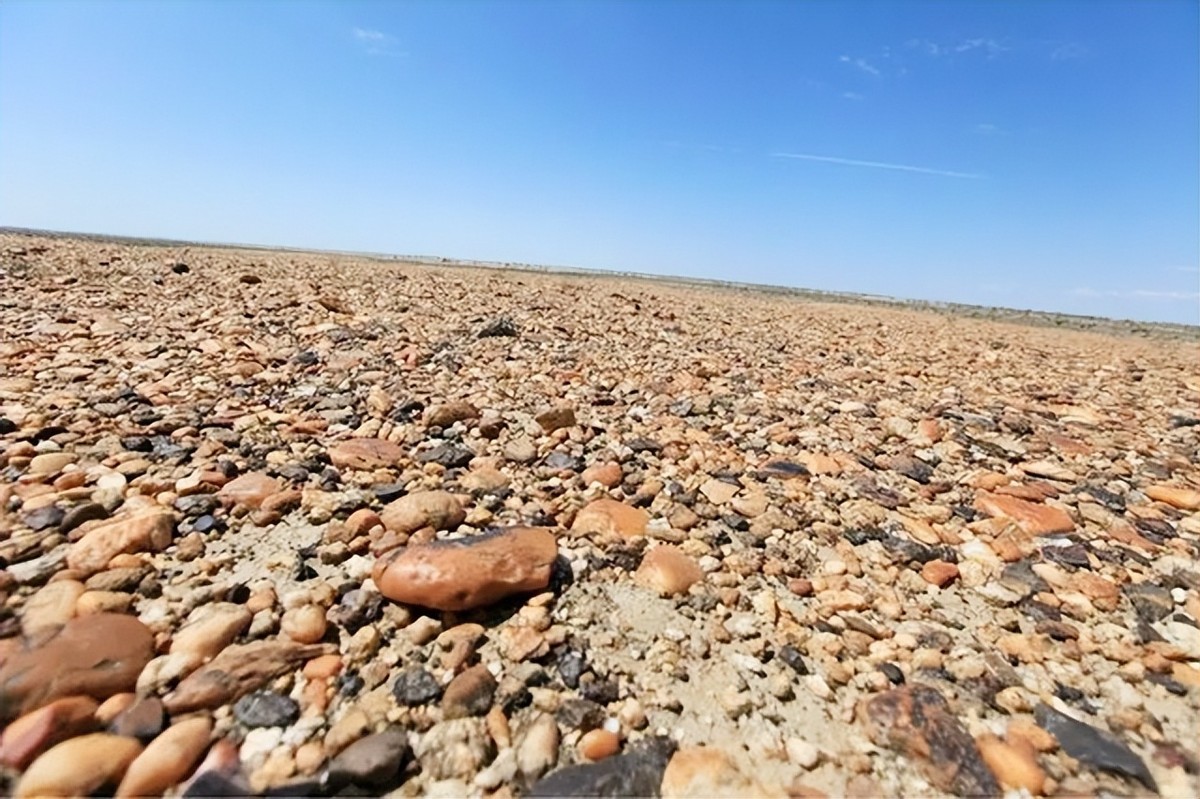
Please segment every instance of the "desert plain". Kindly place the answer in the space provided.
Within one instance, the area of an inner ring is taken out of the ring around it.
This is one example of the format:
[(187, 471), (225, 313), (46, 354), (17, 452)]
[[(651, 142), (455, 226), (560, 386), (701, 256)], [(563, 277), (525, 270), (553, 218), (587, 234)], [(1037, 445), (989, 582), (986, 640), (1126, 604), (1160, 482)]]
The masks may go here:
[(1193, 330), (1011, 318), (630, 278), (481, 268), (325, 253), (121, 241), (7, 231), (0, 244), (0, 788), (17, 796), (1062, 796), (1197, 796), (1200, 786), (1200, 348)]

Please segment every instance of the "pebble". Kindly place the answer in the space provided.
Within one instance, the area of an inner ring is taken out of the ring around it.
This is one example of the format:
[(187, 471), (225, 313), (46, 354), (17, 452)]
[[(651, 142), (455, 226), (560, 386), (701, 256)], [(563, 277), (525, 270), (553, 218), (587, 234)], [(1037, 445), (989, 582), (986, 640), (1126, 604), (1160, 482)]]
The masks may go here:
[(951, 714), (947, 700), (933, 687), (914, 683), (877, 694), (867, 699), (859, 712), (872, 742), (893, 749), (917, 761), (925, 777), (938, 788), (963, 796), (995, 796), (1001, 792), (992, 772), (985, 767), (978, 748), (961, 721)]
[(554, 534), (543, 528), (516, 527), (492, 534), (450, 542), (408, 546), (387, 555), (376, 564), (373, 575), (374, 582), (384, 596), (395, 601), (448, 611), (461, 611), (488, 605), (513, 594), (542, 590), (549, 585), (551, 568), (558, 551)]
[(590, 503), (577, 514), (571, 526), (572, 533), (581, 536), (597, 536), (603, 539), (615, 538), (628, 539), (645, 535), (650, 518), (644, 510), (610, 499), (597, 499)]
[(1034, 796), (1044, 795), (1047, 776), (1037, 762), (1036, 754), (1031, 748), (1023, 749), (1000, 739), (994, 735), (989, 734), (976, 737), (976, 743), (985, 763), (1005, 790), (1023, 790)]
[(414, 753), (424, 773), (434, 780), (459, 779), (470, 779), (494, 757), (495, 751), (493, 742), (482, 719), (472, 718), (461, 718), (439, 722), (423, 734), (414, 748)]
[(406, 732), (400, 729), (389, 729), (360, 739), (345, 748), (333, 758), (328, 767), (328, 786), (335, 789), (350, 785), (382, 792), (397, 784), (412, 753)]
[(763, 785), (752, 777), (741, 772), (726, 753), (714, 747), (693, 747), (679, 749), (671, 758), (664, 771), (661, 784), (661, 796), (665, 799), (684, 799), (701, 796), (708, 797), (727, 796), (786, 797), (788, 793), (778, 786)]
[(387, 529), (399, 533), (411, 533), (427, 526), (438, 530), (451, 529), (462, 523), (466, 517), (466, 513), (458, 499), (454, 495), (444, 491), (418, 491), (397, 499), (386, 506), (379, 515), (382, 523)]
[(91, 733), (63, 741), (39, 756), (20, 777), (13, 792), (15, 798), (58, 796), (87, 796), (103, 786), (115, 786), (122, 779), (130, 765), (142, 753), (143, 747), (137, 740), (104, 733)]
[(697, 562), (674, 546), (659, 546), (647, 551), (634, 575), (635, 582), (664, 596), (683, 594), (694, 584), (701, 581), (704, 575)]
[(0, 736), (0, 764), (22, 771), (38, 756), (57, 743), (81, 734), (93, 731), (97, 725), (98, 706), (95, 700), (85, 696), (68, 696), (54, 701), (22, 716), (6, 726)]
[(92, 528), (79, 540), (71, 546), (67, 554), (67, 567), (88, 575), (103, 570), (114, 557), (121, 554), (147, 551), (156, 552), (162, 551), (171, 543), (175, 525), (174, 517), (169, 511), (149, 510), (134, 514), (116, 518)]
[(577, 748), (580, 757), (590, 761), (597, 761), (613, 756), (620, 751), (621, 741), (620, 736), (613, 732), (606, 729), (601, 728), (589, 731), (580, 737)]
[(208, 747), (213, 727), (211, 720), (204, 716), (195, 716), (178, 721), (150, 742), (128, 767), (114, 795), (120, 799), (161, 795), (171, 787), (183, 781), (192, 771)]
[(802, 738), (792, 737), (785, 740), (785, 748), (788, 760), (806, 770), (810, 770), (816, 767), (820, 761), (821, 755), (820, 748)]
[(324, 638), (327, 628), (326, 613), (320, 606), (311, 604), (287, 610), (283, 615), (280, 624), (281, 632), (294, 641), (303, 644), (311, 644), (319, 642)]
[(173, 692), (164, 697), (164, 705), (171, 715), (197, 710), (214, 708), (233, 701), (260, 688), (269, 681), (298, 667), (301, 663), (319, 656), (332, 653), (330, 645), (303, 645), (284, 640), (268, 640), (229, 646), (215, 658), (183, 679)]
[(541, 713), (532, 720), (522, 736), (517, 749), (517, 763), (519, 772), (528, 779), (536, 779), (546, 773), (557, 762), (560, 739), (559, 728), (553, 716)]
[(7, 721), (63, 697), (84, 695), (100, 700), (134, 688), (139, 674), (153, 655), (153, 635), (138, 619), (123, 615), (103, 613), (69, 621), (55, 633), (32, 648), (11, 653), (0, 667), (0, 721)]
[(270, 691), (256, 691), (243, 696), (233, 704), (233, 714), (239, 722), (249, 728), (268, 727), (283, 727), (291, 724), (299, 717), (300, 711), (298, 704), (289, 697)]
[(567, 766), (552, 772), (533, 784), (525, 795), (532, 797), (586, 796), (591, 797), (635, 797), (660, 795), (664, 772), (675, 748), (675, 743), (668, 738), (651, 738), (630, 751), (592, 763)]
[(441, 704), (444, 719), (452, 719), (470, 716), (483, 716), (490, 710), (497, 687), (497, 682), (486, 666), (480, 664), (467, 669), (455, 677), (446, 687), (442, 697)]
[(400, 704), (412, 707), (432, 702), (442, 695), (442, 687), (434, 676), (426, 670), (418, 667), (411, 667), (400, 673), (392, 685), (392, 693)]
[(1055, 737), (1065, 753), (1078, 760), (1096, 768), (1132, 777), (1151, 790), (1157, 791), (1156, 781), (1145, 763), (1128, 745), (1112, 734), (1075, 719), (1044, 704), (1039, 704), (1035, 709), (1035, 718), (1038, 726)]

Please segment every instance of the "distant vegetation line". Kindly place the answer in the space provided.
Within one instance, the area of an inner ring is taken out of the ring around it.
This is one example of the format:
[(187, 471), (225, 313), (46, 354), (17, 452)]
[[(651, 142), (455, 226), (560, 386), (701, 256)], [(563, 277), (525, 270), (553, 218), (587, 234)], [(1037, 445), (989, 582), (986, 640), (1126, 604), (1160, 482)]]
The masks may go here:
[(939, 301), (896, 298), (885, 296), (723, 280), (564, 266), (550, 266), (511, 262), (482, 261), (423, 255), (412, 255), (235, 243), (194, 241), (0, 226), (0, 234), (68, 238), (144, 247), (199, 247), (216, 249), (273, 252), (350, 257), (368, 260), (436, 266), (477, 268), (545, 274), (560, 274), (588, 278), (619, 278), (698, 288), (708, 288), (792, 296), (822, 301), (941, 312), (953, 315), (1046, 327), (1053, 327), (1147, 336), (1153, 335), (1200, 340), (1200, 325), (1159, 322), (1143, 322), (1055, 312), (1027, 310)]

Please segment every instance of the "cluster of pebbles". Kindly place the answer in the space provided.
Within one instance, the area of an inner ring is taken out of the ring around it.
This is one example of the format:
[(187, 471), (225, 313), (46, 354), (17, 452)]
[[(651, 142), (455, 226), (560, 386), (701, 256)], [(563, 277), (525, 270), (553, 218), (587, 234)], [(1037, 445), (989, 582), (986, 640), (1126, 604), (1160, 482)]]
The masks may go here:
[(0, 790), (27, 796), (819, 796), (1196, 795), (1200, 676), (1200, 360), (1195, 342), (1017, 326), (945, 314), (628, 280), (422, 265), (323, 254), (148, 245), (0, 234)]

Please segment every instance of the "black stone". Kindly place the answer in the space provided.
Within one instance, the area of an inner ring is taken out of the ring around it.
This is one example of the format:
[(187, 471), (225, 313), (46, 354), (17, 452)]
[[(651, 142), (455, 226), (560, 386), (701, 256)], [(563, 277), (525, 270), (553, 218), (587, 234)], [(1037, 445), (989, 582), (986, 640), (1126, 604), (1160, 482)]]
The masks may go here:
[(1195, 426), (1200, 425), (1200, 418), (1190, 417), (1179, 415), (1172, 415), (1169, 419), (1169, 427), (1173, 429), (1178, 428)]
[(179, 497), (175, 500), (174, 507), (186, 518), (197, 518), (201, 516), (213, 514), (220, 506), (220, 502), (216, 496), (211, 494), (194, 494)]
[(420, 667), (411, 667), (400, 674), (393, 683), (392, 692), (397, 701), (402, 704), (410, 707), (426, 704), (438, 699), (442, 693), (442, 687), (431, 673)]
[(32, 439), (33, 443), (37, 444), (62, 434), (68, 432), (67, 428), (61, 425), (51, 425), (40, 429), (34, 434)]
[(0, 416), (0, 435), (6, 435), (14, 432), (18, 429), (16, 423), (6, 417)]
[(353, 633), (362, 627), (379, 619), (382, 613), (383, 602), (382, 597), (378, 592), (353, 589), (344, 594), (337, 605), (329, 611), (328, 617), (331, 622)]
[(661, 452), (663, 448), (661, 444), (651, 439), (643, 437), (638, 437), (625, 442), (625, 446), (635, 453), (646, 452), (653, 454), (657, 454)]
[(884, 486), (879, 485), (868, 478), (860, 478), (854, 481), (853, 486), (858, 495), (892, 510), (906, 504), (906, 500), (897, 492)]
[(372, 490), (380, 502), (387, 504), (406, 495), (407, 492), (405, 484), (400, 483), (375, 486)]
[(293, 484), (300, 485), (306, 483), (310, 475), (309, 469), (299, 464), (288, 464), (268, 473), (282, 478), (288, 482)]
[(589, 682), (581, 682), (579, 690), (584, 698), (603, 705), (616, 701), (619, 697), (619, 684), (614, 680), (596, 680)]
[(357, 672), (350, 671), (341, 673), (336, 679), (335, 684), (338, 692), (344, 696), (351, 697), (355, 696), (362, 691), (365, 686), (365, 682)]
[(428, 450), (417, 453), (416, 460), (423, 463), (436, 463), (448, 468), (461, 468), (467, 466), (476, 455), (472, 450), (449, 442), (443, 442)]
[(197, 533), (205, 534), (224, 531), (225, 527), (224, 522), (209, 514), (205, 514), (196, 519), (192, 524), (192, 529)]
[(884, 541), (889, 537), (886, 533), (876, 528), (849, 529), (844, 533), (844, 537), (852, 546), (858, 546), (866, 543), (870, 541)]
[(1084, 487), (1081, 491), (1092, 497), (1096, 501), (1111, 511), (1118, 513), (1124, 513), (1126, 509), (1126, 503), (1123, 497), (1102, 487), (1092, 485)]
[(492, 320), (481, 329), (478, 334), (478, 338), (499, 337), (514, 337), (518, 335), (519, 331), (517, 326), (511, 318), (504, 316)]
[(154, 444), (150, 437), (142, 436), (128, 436), (120, 439), (120, 442), (123, 448), (130, 451), (148, 453), (154, 449)]
[(1049, 546), (1041, 548), (1041, 553), (1044, 560), (1056, 563), (1071, 568), (1090, 568), (1090, 563), (1086, 546), (1080, 543), (1076, 543), (1064, 547), (1058, 546)]
[(759, 477), (772, 477), (780, 479), (790, 479), (810, 475), (809, 470), (804, 465), (787, 461), (771, 461), (759, 468), (758, 473)]
[(1064, 752), (1077, 760), (1102, 770), (1124, 775), (1136, 779), (1149, 789), (1157, 791), (1157, 785), (1150, 771), (1140, 757), (1115, 735), (1074, 719), (1044, 704), (1039, 704), (1035, 711), (1035, 719), (1038, 725), (1055, 736)]
[(785, 663), (799, 675), (807, 675), (809, 672), (801, 654), (794, 646), (787, 644), (780, 648), (778, 655), (779, 659)]
[(59, 528), (65, 516), (65, 512), (59, 507), (52, 505), (47, 505), (28, 512), (22, 516), (22, 522), (35, 531), (40, 531), (52, 528)]
[(587, 669), (587, 663), (582, 653), (571, 651), (567, 651), (558, 659), (557, 668), (564, 684), (569, 688), (574, 689), (578, 687), (580, 679)]
[(1157, 622), (1172, 612), (1174, 608), (1174, 600), (1168, 589), (1148, 583), (1126, 585), (1124, 592), (1131, 602), (1139, 619), (1150, 623)]
[(281, 727), (290, 725), (298, 719), (300, 710), (298, 704), (290, 698), (272, 691), (261, 690), (251, 693), (238, 700), (233, 707), (234, 716), (239, 722), (248, 727)]
[(191, 271), (189, 265), (183, 262), (174, 262), (170, 267), (172, 272), (175, 274), (185, 274)]
[(659, 797), (663, 773), (676, 747), (675, 741), (664, 737), (649, 739), (627, 752), (595, 763), (567, 766), (551, 773), (534, 784), (525, 795), (531, 797)]
[(902, 685), (905, 681), (905, 677), (902, 671), (895, 664), (888, 662), (884, 662), (879, 665), (879, 669), (888, 679), (894, 685)]
[(603, 707), (597, 703), (586, 699), (568, 698), (563, 701), (555, 713), (556, 720), (567, 729), (574, 729), (586, 732), (604, 725), (606, 715)]
[(582, 471), (586, 466), (585, 460), (581, 457), (573, 456), (557, 451), (553, 451), (546, 456), (543, 461), (543, 466), (556, 471)]
[(59, 526), (60, 533), (68, 533), (86, 522), (105, 519), (109, 517), (108, 511), (103, 506), (93, 502), (85, 502), (73, 508), (65, 514)]
[(1179, 696), (1186, 696), (1188, 692), (1188, 688), (1184, 685), (1168, 675), (1155, 673), (1151, 672), (1146, 675), (1146, 679), (1150, 682), (1161, 686), (1170, 693)]
[(320, 360), (319, 355), (315, 352), (311, 350), (302, 350), (295, 355), (292, 359), (295, 364), (302, 366), (309, 366), (316, 365)]

